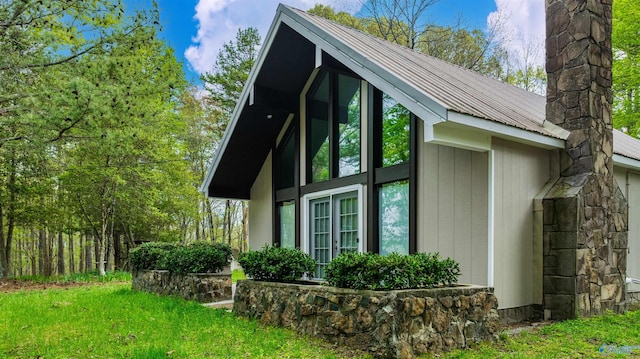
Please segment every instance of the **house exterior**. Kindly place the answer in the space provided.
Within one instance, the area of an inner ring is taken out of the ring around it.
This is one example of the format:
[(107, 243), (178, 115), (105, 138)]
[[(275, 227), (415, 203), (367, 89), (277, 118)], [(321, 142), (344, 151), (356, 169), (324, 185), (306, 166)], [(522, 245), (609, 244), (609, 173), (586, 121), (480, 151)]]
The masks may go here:
[[(249, 200), (249, 246), (255, 250), (267, 244), (301, 248), (319, 262), (316, 275), (321, 278), (324, 265), (341, 252), (356, 251), (387, 253), (437, 252), (460, 262), (461, 282), (493, 286), (503, 315), (523, 320), (544, 310), (556, 275), (546, 269), (557, 259), (546, 237), (545, 200), (564, 174), (564, 152), (572, 132), (547, 119), (546, 98), (281, 4), (201, 190), (211, 197)], [(616, 186), (628, 201), (627, 258), (621, 258), (621, 250), (611, 255), (627, 263), (615, 275), (640, 279), (640, 163), (640, 142), (614, 129), (612, 163)], [(640, 291), (640, 286), (630, 284), (628, 292)], [(582, 297), (569, 296), (573, 306)]]

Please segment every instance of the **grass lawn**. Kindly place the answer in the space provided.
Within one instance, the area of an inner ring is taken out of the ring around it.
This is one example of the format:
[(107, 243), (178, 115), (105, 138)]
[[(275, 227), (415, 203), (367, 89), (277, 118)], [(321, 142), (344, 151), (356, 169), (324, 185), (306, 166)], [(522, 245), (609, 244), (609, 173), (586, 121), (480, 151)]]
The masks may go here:
[(448, 353), (442, 358), (600, 358), (604, 357), (613, 358), (640, 358), (640, 311), (633, 311), (622, 315), (608, 314), (603, 316), (555, 323), (530, 332), (524, 332), (512, 337), (502, 334), (498, 343), (477, 345), (471, 350), (459, 351)]
[[(344, 351), (336, 352), (326, 343), (297, 335), (290, 331), (262, 326), (254, 321), (238, 318), (222, 309), (210, 309), (193, 302), (130, 291), (130, 282), (107, 282), (76, 287), (49, 287), (45, 290), (20, 290), (0, 293), (0, 358), (290, 358), (328, 358), (353, 357), (354, 353)], [(557, 323), (511, 337), (503, 334), (499, 343), (477, 345), (470, 349), (443, 354), (439, 358), (561, 358), (640, 357), (640, 310), (622, 315), (608, 315), (601, 317)]]
[(339, 356), (326, 345), (314, 340), (299, 337), (291, 331), (264, 327), (255, 322), (238, 318), (224, 310), (206, 308), (198, 303), (131, 291), (129, 283), (109, 283), (105, 284), (70, 288), (20, 291), (0, 293), (0, 358), (238, 358), (335, 358)]

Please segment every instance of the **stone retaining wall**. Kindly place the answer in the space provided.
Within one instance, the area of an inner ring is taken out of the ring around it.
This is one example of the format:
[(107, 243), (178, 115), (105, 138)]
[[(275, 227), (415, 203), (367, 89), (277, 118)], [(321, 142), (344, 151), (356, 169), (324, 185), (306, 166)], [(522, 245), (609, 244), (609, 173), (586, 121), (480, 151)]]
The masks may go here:
[(145, 270), (132, 273), (132, 289), (164, 295), (171, 295), (178, 296), (187, 300), (192, 300), (204, 303), (215, 302), (225, 300), (231, 300), (232, 292), (232, 286), (231, 275), (228, 271), (225, 273), (209, 274), (211, 273), (181, 275), (172, 273), (164, 270)]
[(497, 310), (497, 300), (493, 293), (493, 288), (473, 286), (446, 288), (393, 291), (360, 291), (317, 285), (291, 284), (245, 280), (237, 282), (233, 310), (238, 315), (257, 319), (266, 324), (288, 328), (303, 334), (319, 337), (329, 342), (371, 352), (378, 357), (391, 357), (412, 358), (424, 353), (437, 353), (463, 347), (475, 342), (496, 339), (500, 328), (500, 321)]

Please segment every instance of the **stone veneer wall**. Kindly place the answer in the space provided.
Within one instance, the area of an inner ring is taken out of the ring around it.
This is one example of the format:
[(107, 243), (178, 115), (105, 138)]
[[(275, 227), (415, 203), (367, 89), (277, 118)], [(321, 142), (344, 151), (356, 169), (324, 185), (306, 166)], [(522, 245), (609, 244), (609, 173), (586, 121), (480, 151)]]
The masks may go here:
[(611, 0), (546, 0), (547, 97), (546, 120), (569, 131), (564, 150), (560, 152), (560, 177), (543, 201), (544, 228), (543, 233), (543, 302), (546, 318), (562, 319), (601, 314), (606, 309), (624, 310), (627, 236), (627, 204), (613, 177), (612, 89)]
[(211, 274), (209, 273), (178, 275), (165, 270), (146, 270), (142, 271), (135, 271), (132, 275), (132, 289), (164, 295), (169, 295), (178, 296), (187, 300), (197, 301), (203, 303), (215, 302), (225, 300), (231, 300), (232, 296), (232, 287), (231, 274)]
[(629, 306), (629, 310), (639, 310), (640, 308), (640, 292), (627, 292), (627, 299)]
[(472, 286), (430, 289), (391, 291), (377, 291), (351, 290), (319, 285), (291, 284), (244, 280), (237, 282), (233, 310), (238, 315), (257, 319), (266, 324), (288, 328), (303, 334), (319, 337), (332, 343), (370, 352), (377, 357), (392, 357), (411, 358), (424, 353), (436, 353), (466, 346), (479, 341), (496, 339), (501, 326), (497, 310), (497, 300), (493, 293), (493, 288)]

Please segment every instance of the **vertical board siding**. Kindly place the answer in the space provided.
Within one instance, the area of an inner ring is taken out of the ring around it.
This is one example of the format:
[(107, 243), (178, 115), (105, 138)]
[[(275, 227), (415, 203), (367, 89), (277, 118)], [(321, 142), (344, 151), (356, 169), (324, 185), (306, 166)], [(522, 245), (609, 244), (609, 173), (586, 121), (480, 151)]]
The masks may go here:
[(500, 308), (516, 307), (534, 304), (533, 287), (535, 281), (533, 277), (534, 240), (533, 235), (533, 199), (550, 179), (550, 158), (549, 151), (494, 138), (493, 145), (494, 156), (495, 200), (494, 221), (495, 225), (494, 244), (494, 285)]
[[(629, 208), (628, 213), (629, 217), (628, 224), (628, 241), (627, 270), (627, 277), (640, 279), (640, 174), (629, 171), (624, 171), (624, 175), (621, 180), (616, 175), (616, 179), (623, 193), (626, 195)], [(628, 290), (632, 292), (636, 292), (640, 291), (640, 285), (636, 284), (628, 284)], [(614, 174), (619, 172), (614, 170)]]
[(442, 257), (451, 257), (460, 263), (461, 273), (460, 282), (487, 285), (488, 211), (488, 154), (421, 142), (418, 161), (418, 212), (417, 216), (418, 230), (417, 251), (422, 252), (439, 252)]
[(254, 250), (259, 249), (266, 244), (272, 244), (273, 209), (272, 188), (272, 153), (270, 153), (264, 163), (251, 189), (249, 205), (249, 232), (248, 234), (249, 248)]

